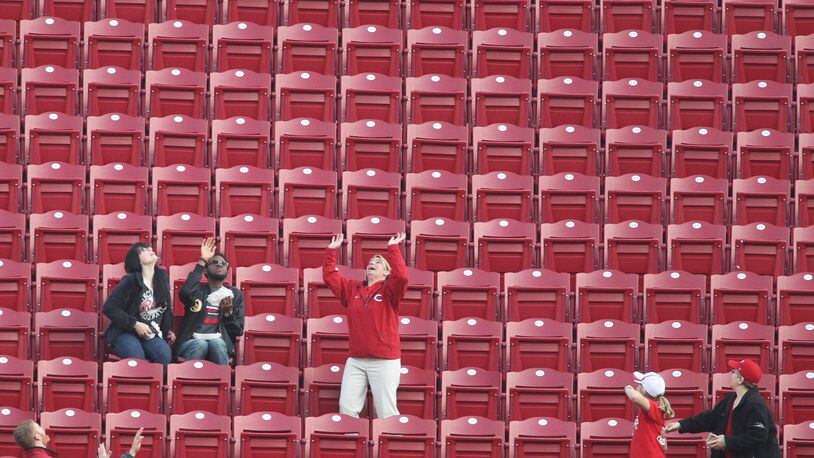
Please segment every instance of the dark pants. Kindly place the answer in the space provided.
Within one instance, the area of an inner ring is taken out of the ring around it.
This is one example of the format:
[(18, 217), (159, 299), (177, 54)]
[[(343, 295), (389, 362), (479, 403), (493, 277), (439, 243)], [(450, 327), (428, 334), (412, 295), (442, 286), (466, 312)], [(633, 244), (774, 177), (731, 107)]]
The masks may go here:
[(124, 332), (117, 337), (111, 346), (115, 354), (121, 358), (130, 358), (145, 359), (151, 362), (167, 365), (171, 362), (172, 354), (170, 347), (163, 339), (157, 337), (147, 340), (143, 340), (133, 333), (129, 332)]

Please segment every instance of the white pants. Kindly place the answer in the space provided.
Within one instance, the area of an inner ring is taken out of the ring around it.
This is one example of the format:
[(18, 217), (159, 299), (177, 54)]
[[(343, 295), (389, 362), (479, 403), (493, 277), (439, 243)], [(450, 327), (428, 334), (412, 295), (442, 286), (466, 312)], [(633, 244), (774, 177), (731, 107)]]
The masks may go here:
[(364, 407), (368, 385), (370, 386), (377, 417), (383, 419), (395, 415), (399, 415), (396, 399), (401, 367), (400, 359), (359, 358), (349, 357), (346, 362), (342, 379), (339, 403), (340, 413), (357, 418)]

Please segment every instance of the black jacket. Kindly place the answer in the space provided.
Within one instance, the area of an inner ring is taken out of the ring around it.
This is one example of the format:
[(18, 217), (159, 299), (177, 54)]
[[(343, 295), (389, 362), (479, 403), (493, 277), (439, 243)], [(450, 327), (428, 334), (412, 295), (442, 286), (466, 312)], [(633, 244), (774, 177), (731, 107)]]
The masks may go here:
[[(192, 337), (205, 317), (206, 311), (206, 299), (211, 292), (209, 285), (200, 281), (205, 268), (197, 263), (195, 267), (189, 275), (179, 293), (179, 297), (184, 305), (185, 314), (182, 321), (181, 328), (173, 349), (175, 357), (181, 345)], [(230, 355), (235, 356), (235, 339), (243, 334), (244, 318), (244, 300), (242, 292), (238, 289), (225, 284), (223, 286), (229, 288), (234, 294), (232, 315), (228, 316), (221, 315), (219, 322), (219, 330), (229, 350)], [(197, 306), (196, 301), (201, 301)]]
[[(725, 435), (726, 451), (713, 450), (711, 458), (724, 458), (727, 452), (732, 453), (735, 458), (780, 458), (781, 454), (778, 444), (776, 427), (763, 398), (757, 388), (751, 388), (743, 397), (732, 413), (732, 435)], [(725, 434), (727, 425), (727, 419), (737, 393), (731, 392), (710, 410), (680, 421), (680, 433), (692, 433), (711, 432), (717, 435)]]
[[(133, 272), (125, 275), (106, 299), (103, 310), (104, 315), (111, 321), (104, 333), (106, 341), (110, 344), (123, 332), (132, 332), (137, 321), (136, 317), (142, 299), (142, 295), (146, 289), (141, 273)], [(172, 309), (171, 304), (166, 304), (167, 308), (162, 315), (160, 326), (162, 334), (165, 339), (172, 328)], [(166, 281), (166, 291), (170, 291), (168, 278), (164, 271), (156, 270), (154, 281)]]

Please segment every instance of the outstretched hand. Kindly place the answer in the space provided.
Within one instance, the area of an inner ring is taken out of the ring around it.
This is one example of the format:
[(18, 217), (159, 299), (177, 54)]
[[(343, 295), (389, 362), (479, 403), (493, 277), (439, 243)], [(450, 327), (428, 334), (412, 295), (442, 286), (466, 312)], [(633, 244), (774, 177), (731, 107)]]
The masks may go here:
[(390, 238), (388, 242), (388, 246), (395, 245), (397, 245), (403, 242), (406, 238), (406, 234), (404, 233), (397, 233), (397, 234)]
[(662, 430), (662, 434), (667, 434), (675, 431), (679, 431), (680, 429), (680, 423), (676, 422), (672, 422), (664, 426)]
[(216, 251), (216, 243), (214, 237), (209, 237), (204, 239), (202, 244), (200, 248), (200, 254), (202, 259), (208, 262), (214, 255)]
[(342, 232), (338, 234), (333, 236), (329, 245), (328, 246), (329, 249), (336, 249), (341, 247), (344, 240), (344, 236)]

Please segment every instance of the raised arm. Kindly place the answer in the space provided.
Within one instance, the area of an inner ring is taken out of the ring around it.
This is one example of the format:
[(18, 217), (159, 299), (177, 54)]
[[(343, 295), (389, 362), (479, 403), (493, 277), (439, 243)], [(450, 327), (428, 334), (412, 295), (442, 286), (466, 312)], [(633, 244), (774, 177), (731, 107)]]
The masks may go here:
[(649, 400), (630, 385), (626, 385), (624, 389), (625, 395), (637, 406), (644, 412), (649, 412), (650, 408), (650, 404)]
[(400, 249), (401, 243), (406, 239), (406, 234), (402, 233), (398, 233), (388, 241), (387, 260), (391, 267), (391, 271), (386, 284), (387, 293), (391, 302), (394, 306), (398, 306), (399, 302), (406, 292), (408, 284), (408, 280), (406, 264)]
[(333, 237), (325, 253), (323, 265), (323, 280), (331, 290), (335, 296), (339, 299), (343, 306), (347, 307), (348, 303), (348, 298), (351, 293), (351, 281), (343, 277), (339, 272), (339, 268), (337, 264), (337, 251), (341, 246), (344, 240), (344, 235), (340, 233)]
[(188, 276), (184, 284), (179, 292), (179, 296), (185, 307), (185, 311), (194, 306), (194, 300), (198, 298), (201, 282), (201, 276), (204, 272), (208, 261), (214, 256), (216, 249), (216, 243), (214, 237), (204, 238), (200, 248), (200, 257), (198, 262)]

